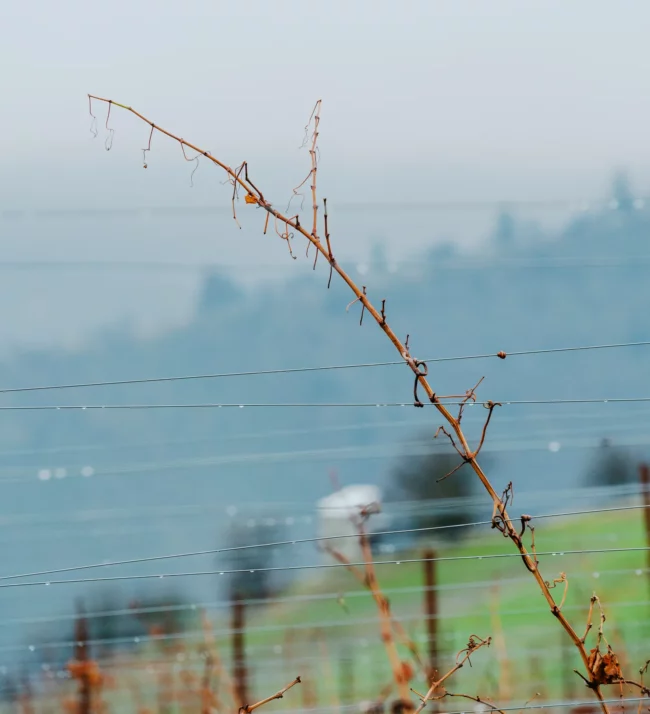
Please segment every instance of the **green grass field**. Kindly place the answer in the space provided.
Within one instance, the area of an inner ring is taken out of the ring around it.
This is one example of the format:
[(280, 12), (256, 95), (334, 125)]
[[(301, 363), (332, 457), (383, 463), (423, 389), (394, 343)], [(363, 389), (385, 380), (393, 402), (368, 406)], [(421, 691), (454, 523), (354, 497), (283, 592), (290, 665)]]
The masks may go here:
[[(537, 693), (543, 698), (591, 700), (591, 694), (571, 670), (582, 667), (577, 652), (550, 611), (535, 581), (518, 557), (437, 562), (440, 670), (451, 668), (457, 651), (464, 647), (470, 634), (493, 638), (493, 645), (476, 653), (471, 663), (449, 681), (449, 690), (490, 697), (501, 703), (527, 701)], [(303, 708), (340, 700), (343, 704), (374, 697), (392, 679), (385, 650), (380, 640), (376, 608), (370, 596), (347, 570), (341, 568), (310, 572), (275, 603), (249, 611), (246, 638), (252, 697), (266, 696), (299, 673), (307, 685), (294, 689), (277, 708)], [(562, 554), (567, 550), (630, 548), (646, 546), (641, 510), (634, 510), (541, 520), (535, 524), (537, 553), (552, 552), (556, 555), (540, 555), (540, 571), (549, 582), (566, 571), (569, 585), (563, 611), (580, 634), (584, 633), (590, 595), (598, 593), (607, 614), (605, 633), (628, 676), (636, 678), (640, 667), (650, 656), (648, 582), (645, 551), (583, 554)], [(393, 612), (426, 656), (427, 650), (424, 616), (423, 564), (417, 563), (376, 566), (381, 587), (389, 597)], [(482, 556), (513, 552), (513, 545), (487, 526), (476, 537), (456, 543), (436, 544), (423, 541), (417, 549), (397, 557), (418, 558), (426, 547), (435, 546), (439, 557)], [(229, 624), (225, 612), (212, 620), (222, 658), (230, 658)], [(450, 711), (461, 711), (468, 706), (459, 700), (448, 705)], [(565, 584), (558, 584), (553, 594), (561, 602)], [(417, 690), (426, 687), (421, 675), (411, 683)], [(157, 646), (151, 645), (142, 652), (143, 658), (153, 654)], [(587, 646), (594, 646), (597, 616)], [(608, 696), (617, 697), (618, 689), (610, 686)], [(399, 647), (405, 660), (409, 655), (405, 647)]]
[[(437, 563), (441, 668), (448, 668), (471, 634), (494, 637), (494, 645), (475, 654), (473, 665), (456, 675), (450, 688), (527, 700), (537, 692), (552, 699), (570, 694), (590, 698), (576, 674), (562, 675), (567, 669), (580, 668), (579, 657), (550, 611), (539, 589), (519, 557)], [(322, 670), (324, 655), (328, 656), (332, 678), (340, 679), (340, 668), (355, 667), (347, 672), (360, 696), (373, 696), (379, 687), (390, 681), (390, 671), (379, 635), (375, 605), (351, 574), (342, 568), (303, 582), (286, 594), (307, 596), (332, 594), (327, 598), (272, 605), (252, 616), (247, 640), (252, 668), (260, 670), (255, 682), (266, 689), (283, 672), (289, 678), (298, 671)], [(536, 544), (538, 553), (550, 551), (558, 555), (540, 555), (540, 571), (550, 581), (566, 571), (569, 585), (563, 610), (580, 634), (584, 632), (590, 596), (596, 591), (608, 615), (604, 634), (630, 673), (635, 673), (650, 655), (648, 636), (648, 581), (645, 572), (646, 552), (630, 552), (563, 555), (562, 550), (608, 549), (646, 546), (641, 512), (636, 510), (539, 521), (536, 526)], [(380, 585), (389, 595), (393, 612), (426, 654), (422, 563), (377, 566)], [(480, 538), (436, 548), (440, 557), (479, 556), (512, 552), (512, 544), (495, 531), (486, 527)], [(554, 592), (560, 602), (565, 585), (559, 584)], [(427, 543), (403, 558), (418, 557)], [(343, 592), (346, 611), (336, 595)]]

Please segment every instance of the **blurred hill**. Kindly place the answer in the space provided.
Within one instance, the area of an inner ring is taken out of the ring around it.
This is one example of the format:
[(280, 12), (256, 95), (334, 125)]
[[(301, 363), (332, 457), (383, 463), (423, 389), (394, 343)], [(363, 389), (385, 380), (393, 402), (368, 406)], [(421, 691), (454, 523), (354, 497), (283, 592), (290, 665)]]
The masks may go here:
[[(438, 422), (429, 410), (365, 408), (353, 409), (216, 409), (112, 412), (0, 412), (0, 444), (3, 499), (0, 540), (4, 544), (3, 573), (217, 546), (231, 521), (283, 520), (298, 535), (312, 534), (315, 501), (330, 491), (327, 469), (337, 467), (341, 483), (384, 483), (401, 454), (417, 452), (423, 435), (433, 434)], [(460, 252), (451, 242), (434, 248), (396, 270), (379, 242), (359, 278), (377, 303), (386, 298), (388, 320), (399, 335), (409, 335), (413, 355), (424, 358), (649, 339), (650, 212), (621, 177), (613, 185), (611, 206), (577, 213), (560, 229), (548, 229), (506, 211), (497, 216), (490, 239), (478, 249)], [(351, 296), (335, 278), (327, 291), (327, 268), (321, 264), (313, 273), (305, 262), (286, 279), (244, 288), (223, 271), (205, 275), (191, 320), (148, 338), (120, 325), (98, 332), (81, 347), (29, 350), (7, 357), (1, 367), (5, 387), (396, 360), (390, 345), (368, 318), (360, 328), (358, 305), (345, 312)], [(650, 440), (646, 405), (504, 406), (495, 416), (488, 439), (495, 484), (501, 489), (511, 479), (522, 492), (579, 486), (588, 458), (587, 450), (605, 436), (643, 456)], [(120, 403), (410, 402), (413, 382), (406, 368), (396, 367), (208, 380), (4, 395), (2, 405)], [(478, 396), (495, 400), (650, 396), (649, 348), (629, 349), (430, 364), (429, 375), (439, 394), (460, 394), (485, 376)], [(45, 612), (64, 607), (76, 589), (51, 589), (46, 600), (39, 589), (0, 592), (6, 613)], [(214, 581), (204, 577), (183, 583), (199, 597), (219, 590)], [(477, 437), (484, 417), (478, 407), (466, 417), (469, 433)], [(138, 571), (194, 567), (187, 561)], [(539, 511), (543, 503), (522, 504), (522, 508)], [(309, 547), (303, 551), (305, 562), (315, 555)], [(76, 296), (92, 305), (92, 293)], [(160, 301), (173, 301), (173, 295), (160, 293)], [(121, 567), (110, 574), (136, 571)]]

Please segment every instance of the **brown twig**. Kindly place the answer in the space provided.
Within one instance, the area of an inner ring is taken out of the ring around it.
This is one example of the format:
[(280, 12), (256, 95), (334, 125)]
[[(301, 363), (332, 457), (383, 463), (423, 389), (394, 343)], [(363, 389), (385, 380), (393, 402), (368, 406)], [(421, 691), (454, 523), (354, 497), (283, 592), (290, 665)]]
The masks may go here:
[(388, 599), (384, 596), (379, 587), (374, 567), (370, 542), (365, 527), (365, 522), (370, 515), (380, 512), (380, 506), (376, 503), (371, 503), (360, 509), (358, 518), (352, 517), (351, 522), (357, 527), (364, 564), (364, 573), (352, 565), (346, 557), (330, 548), (329, 552), (351, 572), (365, 588), (369, 590), (378, 608), (380, 619), (381, 636), (386, 648), (389, 660), (398, 690), (400, 701), (405, 702), (408, 694), (407, 683), (412, 676), (412, 672), (407, 664), (400, 661), (391, 632), (393, 630), (410, 652), (419, 668), (426, 673), (426, 668), (418, 648), (413, 639), (409, 637), (403, 626), (393, 617)]
[(587, 621), (585, 632), (580, 641), (584, 646), (584, 644), (589, 633), (593, 626), (592, 620), (593, 614), (594, 605), (598, 599), (594, 593), (590, 600), (590, 604), (588, 612)]
[(459, 406), (459, 410), (457, 418), (458, 423), (461, 423), (464, 410), (465, 407), (470, 400), (473, 403), (475, 403), (477, 398), (476, 395), (476, 390), (480, 385), (484, 379), (484, 377), (481, 377), (475, 386), (466, 392), (465, 396), (462, 399), (462, 401)]
[(435, 433), (433, 438), (436, 439), (441, 432), (446, 436), (447, 436), (449, 440), (453, 447), (461, 458), (465, 459), (465, 456), (461, 450), (458, 447), (455, 442), (453, 437), (446, 429), (443, 425), (440, 425)]
[(320, 120), (320, 111), (322, 104), (322, 100), (318, 100), (315, 104), (305, 129), (305, 135), (301, 148), (307, 144), (309, 129), (313, 121), (313, 131), (311, 137), (311, 146), (309, 151), (311, 162), (311, 167), (310, 171), (303, 181), (293, 189), (293, 194), (292, 198), (299, 195), (299, 189), (311, 178), (310, 188), (312, 195), (313, 222), (311, 235), (314, 240), (319, 240), (317, 230), (318, 223), (317, 174), (318, 163), (317, 158), (317, 146), (319, 133), (318, 129)]
[(471, 655), (477, 650), (484, 646), (489, 646), (491, 641), (489, 637), (485, 639), (480, 638), (475, 635), (471, 635), (469, 639), (467, 647), (460, 651), (457, 655), (455, 665), (444, 675), (439, 679), (433, 682), (424, 696), (418, 695), (420, 699), (420, 703), (414, 714), (419, 714), (425, 707), (427, 702), (433, 699), (436, 691), (446, 680), (463, 667), (466, 662), (470, 662)]
[[(500, 511), (498, 503), (493, 504), (492, 520), (491, 527), (499, 530), (507, 538), (509, 534), (505, 522), (505, 520)], [(512, 504), (514, 499), (514, 490), (512, 482), (509, 482), (502, 493), (500, 500), (504, 509), (510, 504)], [(525, 532), (526, 522), (522, 516), (522, 530), (519, 536), (521, 538)], [(531, 526), (531, 531), (533, 530)]]
[[(650, 660), (647, 660), (644, 664), (639, 670), (640, 681), (639, 685), (644, 693), (650, 696), (650, 692), (644, 683), (644, 677), (648, 670), (650, 664)], [(637, 714), (641, 714), (643, 702), (639, 702), (638, 707)]]
[[(240, 176), (243, 169), (245, 168), (246, 162), (243, 162), (240, 166), (235, 169), (235, 176), (232, 178), (229, 177), (229, 181), (233, 187), (233, 192), (231, 200), (232, 211), (233, 217), (239, 229), (241, 229), (241, 226), (238, 220), (236, 210), (236, 202), (239, 197), (238, 191), (239, 185), (236, 179)], [(266, 233), (266, 226), (265, 231)]]
[(564, 590), (563, 594), (562, 599), (558, 607), (560, 609), (562, 608), (565, 602), (568, 593), (569, 583), (566, 573), (562, 572), (558, 578), (556, 578), (551, 582), (546, 581), (546, 584), (549, 589), (556, 587), (559, 583), (564, 583)]
[(400, 699), (404, 700), (408, 699), (408, 686), (403, 664), (399, 656), (392, 634), (394, 622), (390, 609), (390, 603), (381, 591), (374, 570), (372, 554), (369, 541), (362, 523), (358, 523), (359, 538), (363, 556), (365, 562), (364, 571), (351, 564), (347, 557), (329, 546), (325, 546), (325, 550), (355, 576), (362, 586), (368, 589), (376, 604), (378, 610), (381, 638), (384, 644)]
[(329, 279), (327, 287), (330, 288), (333, 271), (336, 261), (332, 250), (331, 245), (328, 221), (327, 203), (327, 199), (323, 198), (324, 212), (324, 227), (327, 249), (327, 257), (330, 267)]
[[(214, 670), (218, 682), (223, 681), (229, 694), (233, 706), (237, 701), (237, 696), (232, 678), (224, 666), (217, 647), (212, 627), (212, 623), (203, 609), (201, 612), (201, 622), (204, 639), (204, 650), (206, 657), (206, 661), (209, 658), (211, 666)], [(220, 710), (221, 706), (220, 699), (211, 687), (215, 708)]]
[(497, 712), (500, 714), (505, 714), (505, 712), (489, 702), (487, 699), (476, 696), (466, 695), (468, 694), (445, 692), (441, 697), (437, 697), (434, 699), (440, 699), (448, 697), (461, 698), (467, 699), (475, 702), (482, 705), (489, 707), (491, 711)]
[(78, 680), (78, 703), (77, 710), (78, 714), (91, 714), (93, 689), (100, 683), (101, 677), (97, 664), (90, 659), (88, 643), (88, 624), (85, 614), (83, 605), (80, 601), (77, 606), (78, 611), (75, 623), (75, 635), (74, 658), (68, 664), (68, 670), (72, 678)]
[[(365, 312), (365, 305), (362, 305), (362, 309), (361, 312), (359, 325), (362, 326), (364, 314)], [(365, 297), (366, 293), (366, 286), (362, 286), (363, 294)]]
[(529, 706), (532, 701), (541, 696), (541, 694), (540, 692), (536, 692), (533, 696), (524, 703), (524, 707), (525, 707)]
[(483, 427), (482, 432), (479, 443), (472, 455), (472, 458), (475, 458), (480, 452), (484, 443), (487, 431), (487, 429), (491, 419), (493, 411), (497, 406), (503, 406), (498, 402), (487, 401), (483, 406), (488, 410), (488, 415), (485, 422)]
[(276, 699), (282, 699), (285, 693), (294, 686), (301, 683), (301, 679), (299, 675), (295, 679), (273, 695), (261, 700), (254, 704), (241, 706), (239, 710), (239, 714), (250, 714), (260, 707)]
[[(316, 236), (301, 226), (297, 220), (286, 217), (269, 203), (255, 186), (227, 165), (193, 144), (184, 142), (187, 147), (196, 151), (221, 168), (246, 192), (246, 202), (260, 207), (286, 226), (286, 234), (278, 234), (289, 242), (289, 229), (294, 230), (303, 236), (329, 261), (331, 269), (336, 271), (394, 346), (413, 372), (419, 384), (427, 395), (431, 403), (449, 425), (463, 459), (473, 470), (493, 502), (495, 514), (499, 517), (504, 536), (510, 539), (519, 552), (525, 565), (535, 580), (552, 613), (571, 639), (578, 651), (585, 669), (590, 675), (591, 687), (599, 701), (603, 714), (609, 714), (609, 710), (603, 699), (599, 683), (593, 679), (590, 668), (589, 655), (582, 640), (559, 608), (539, 569), (536, 557), (528, 551), (507, 512), (506, 505), (500, 498), (476, 459), (477, 451), (471, 450), (460, 423), (440, 400), (410, 354), (408, 348), (408, 342), (402, 343), (381, 313), (377, 310), (351, 277), (333, 259), (330, 251)], [(109, 109), (114, 105), (127, 111), (150, 125), (154, 124), (131, 107), (90, 94), (88, 99), (108, 103)], [(181, 138), (156, 125), (155, 130), (180, 143)], [(490, 413), (484, 429), (486, 429), (493, 410), (487, 402)]]

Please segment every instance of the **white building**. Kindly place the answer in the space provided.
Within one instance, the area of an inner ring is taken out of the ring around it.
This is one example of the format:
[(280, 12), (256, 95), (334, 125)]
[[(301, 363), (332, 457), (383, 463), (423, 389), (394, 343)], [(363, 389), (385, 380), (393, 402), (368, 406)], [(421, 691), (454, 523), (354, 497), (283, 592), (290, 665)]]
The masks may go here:
[[(317, 512), (319, 536), (328, 539), (334, 536), (350, 535), (358, 532), (360, 510), (373, 504), (381, 505), (382, 493), (378, 487), (371, 485), (349, 485), (317, 502)], [(321, 541), (321, 545), (324, 551), (328, 547), (341, 553), (353, 562), (360, 562), (362, 558), (358, 537), (348, 537)], [(370, 532), (383, 529), (385, 525), (385, 518), (380, 512), (369, 517), (365, 522), (366, 531)], [(325, 553), (326, 562), (332, 562), (332, 556)]]

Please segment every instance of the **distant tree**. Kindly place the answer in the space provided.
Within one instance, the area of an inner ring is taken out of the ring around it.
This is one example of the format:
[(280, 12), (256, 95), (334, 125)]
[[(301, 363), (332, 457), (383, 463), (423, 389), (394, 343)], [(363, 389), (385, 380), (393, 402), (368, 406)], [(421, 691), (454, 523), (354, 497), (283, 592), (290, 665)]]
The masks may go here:
[[(475, 494), (477, 484), (475, 475), (468, 466), (464, 465), (449, 478), (443, 478), (459, 465), (460, 458), (457, 454), (438, 445), (428, 445), (425, 455), (411, 456), (401, 459), (391, 472), (385, 500), (388, 504), (406, 501), (410, 502), (409, 507), (399, 520), (409, 527), (419, 528), (424, 527), (453, 525), (471, 520), (471, 510), (465, 500)], [(458, 533), (454, 531), (441, 531), (441, 536), (457, 537)], [(484, 467), (488, 459), (482, 457), (481, 462)]]
[(493, 235), (493, 239), (497, 250), (501, 253), (507, 253), (515, 247), (515, 240), (516, 226), (515, 221), (512, 215), (506, 212), (502, 212), (498, 217), (496, 226)]
[[(197, 615), (189, 606), (190, 602), (176, 593), (143, 594), (136, 599), (128, 600), (118, 593), (106, 590), (84, 600), (84, 609), (88, 626), (89, 651), (92, 657), (106, 657), (116, 652), (138, 646), (135, 639), (153, 635), (176, 635), (195, 626), (190, 622)], [(34, 655), (31, 659), (40, 666), (45, 665), (54, 669), (62, 669), (72, 656), (72, 644), (75, 640), (75, 620), (65, 620), (65, 625), (40, 630), (35, 636), (30, 637), (30, 643), (36, 644)], [(175, 646), (174, 637), (161, 640), (161, 647)], [(50, 646), (54, 642), (65, 643), (58, 647)]]
[(5, 673), (0, 680), (0, 700), (10, 703), (14, 703), (18, 700), (20, 692), (20, 688), (13, 676), (8, 675)]
[(625, 172), (618, 172), (614, 178), (612, 191), (613, 196), (617, 203), (618, 210), (630, 212), (634, 207), (634, 197), (629, 178)]
[(162, 640), (164, 646), (176, 647), (175, 637), (185, 631), (193, 628), (197, 617), (196, 611), (192, 609), (186, 597), (174, 592), (152, 594), (148, 593), (133, 600), (128, 605), (133, 614), (133, 618), (144, 634), (170, 636), (168, 641)]
[(218, 272), (212, 271), (205, 277), (200, 291), (198, 303), (198, 309), (199, 313), (211, 312), (215, 310), (223, 309), (225, 306), (234, 304), (242, 298), (242, 293), (234, 283), (228, 278)]
[(458, 257), (458, 250), (454, 242), (446, 240), (437, 244), (428, 250), (425, 259), (433, 268), (440, 264)]
[(240, 549), (225, 554), (219, 561), (229, 569), (243, 571), (229, 575), (228, 585), (230, 598), (255, 599), (263, 600), (273, 596), (280, 588), (280, 581), (276, 575), (275, 579), (267, 569), (274, 564), (277, 547), (253, 548), (245, 548), (249, 545), (276, 542), (284, 538), (284, 528), (276, 521), (270, 520), (258, 522), (251, 526), (237, 522), (231, 525), (227, 533), (227, 547)]
[(595, 454), (585, 475), (584, 481), (587, 486), (601, 486), (610, 487), (623, 485), (635, 482), (637, 478), (637, 470), (634, 462), (628, 453), (622, 448), (613, 446), (609, 439), (602, 439), (600, 446), (595, 450)]

